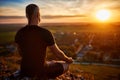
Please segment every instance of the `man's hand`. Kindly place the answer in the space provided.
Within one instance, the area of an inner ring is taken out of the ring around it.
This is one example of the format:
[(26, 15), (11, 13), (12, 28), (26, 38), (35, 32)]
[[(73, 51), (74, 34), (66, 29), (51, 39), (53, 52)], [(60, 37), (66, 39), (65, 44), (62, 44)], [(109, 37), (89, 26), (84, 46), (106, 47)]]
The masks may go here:
[(69, 64), (73, 62), (73, 61), (72, 57), (68, 57), (63, 53), (65, 52), (61, 51), (57, 45), (58, 44), (53, 44), (55, 45), (49, 46), (49, 47), (52, 52), (60, 59), (68, 63)]
[(68, 57), (66, 61), (67, 63), (71, 64), (73, 61), (72, 57)]

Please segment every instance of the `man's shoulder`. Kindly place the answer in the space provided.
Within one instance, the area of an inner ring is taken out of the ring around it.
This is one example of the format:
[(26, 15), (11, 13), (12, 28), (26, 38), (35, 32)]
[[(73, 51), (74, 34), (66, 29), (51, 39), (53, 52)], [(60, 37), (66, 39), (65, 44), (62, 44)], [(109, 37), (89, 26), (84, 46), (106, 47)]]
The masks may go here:
[(36, 27), (39, 29), (37, 30), (39, 30), (46, 33), (51, 33), (49, 30), (41, 26)]
[(19, 33), (28, 32), (26, 31), (33, 30), (37, 30), (35, 31), (41, 32), (45, 34), (47, 34), (51, 33), (49, 30), (41, 26), (29, 26), (27, 25), (18, 30)]
[(30, 25), (32, 26), (27, 25), (22, 27), (17, 31), (27, 30), (34, 29), (39, 30), (50, 31), (47, 29), (42, 27), (42, 26)]
[(36, 27), (38, 28), (45, 31), (49, 31), (49, 30), (41, 26)]
[(23, 26), (17, 31), (20, 32), (26, 29), (26, 26)]

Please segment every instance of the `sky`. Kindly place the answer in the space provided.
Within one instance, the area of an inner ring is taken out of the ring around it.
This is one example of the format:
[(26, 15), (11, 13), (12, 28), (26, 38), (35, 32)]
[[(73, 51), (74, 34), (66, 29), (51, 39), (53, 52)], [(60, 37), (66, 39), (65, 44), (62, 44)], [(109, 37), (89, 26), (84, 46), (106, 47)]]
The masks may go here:
[(111, 12), (111, 16), (110, 21), (116, 22), (114, 21), (119, 21), (120, 15), (120, 0), (0, 0), (0, 23), (5, 23), (12, 22), (10, 23), (14, 22), (15, 19), (17, 23), (25, 23), (27, 22), (25, 18), (25, 7), (29, 4), (33, 3), (38, 5), (40, 8), (40, 12), (42, 17), (42, 21), (43, 23), (48, 22), (85, 22), (96, 21), (94, 20), (95, 14), (95, 12), (101, 9), (106, 9), (110, 11)]

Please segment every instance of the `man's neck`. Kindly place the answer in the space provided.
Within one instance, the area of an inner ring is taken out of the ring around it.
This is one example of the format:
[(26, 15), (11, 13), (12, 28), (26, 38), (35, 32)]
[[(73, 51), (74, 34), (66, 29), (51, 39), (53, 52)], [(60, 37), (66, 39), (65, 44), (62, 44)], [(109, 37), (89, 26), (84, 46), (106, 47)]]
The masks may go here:
[(34, 20), (29, 23), (27, 24), (30, 25), (37, 25), (38, 26), (39, 25), (39, 21), (38, 20)]
[(38, 26), (38, 24), (35, 24), (31, 23), (27, 25), (34, 25)]
[(37, 25), (38, 27), (38, 23), (31, 22), (33, 23), (28, 23), (28, 25)]

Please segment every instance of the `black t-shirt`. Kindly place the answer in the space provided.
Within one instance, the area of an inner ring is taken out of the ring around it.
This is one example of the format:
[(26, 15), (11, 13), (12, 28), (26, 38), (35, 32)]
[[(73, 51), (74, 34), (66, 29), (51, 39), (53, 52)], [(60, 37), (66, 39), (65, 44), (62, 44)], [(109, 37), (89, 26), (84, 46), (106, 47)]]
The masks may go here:
[(34, 25), (28, 26), (28, 25), (24, 27), (18, 31), (15, 37), (15, 41), (19, 46), (19, 47), (21, 50), (22, 57), (21, 64), (21, 72), (24, 74), (31, 74), (29, 75), (36, 74), (40, 74), (40, 73), (42, 74), (44, 70), (45, 59), (46, 55), (46, 50), (47, 46), (51, 46), (51, 45), (55, 44), (54, 38), (53, 37), (51, 33), (51, 32), (46, 29), (42, 28), (38, 26)]

